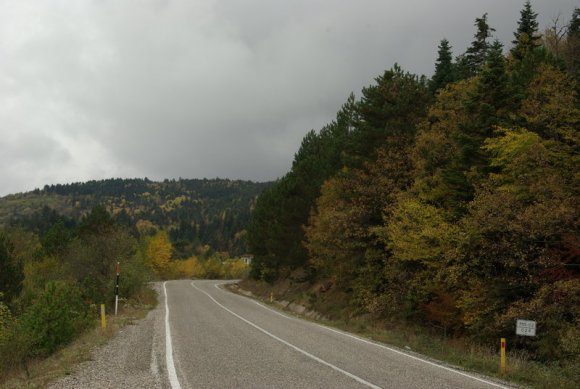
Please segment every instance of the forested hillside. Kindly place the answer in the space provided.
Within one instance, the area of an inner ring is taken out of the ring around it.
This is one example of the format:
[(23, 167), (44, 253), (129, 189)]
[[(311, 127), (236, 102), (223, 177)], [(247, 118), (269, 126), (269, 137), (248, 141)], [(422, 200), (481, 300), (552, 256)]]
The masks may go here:
[(52, 354), (95, 326), (98, 306), (105, 304), (109, 312), (115, 300), (115, 286), (117, 262), (121, 270), (119, 293), (126, 303), (141, 305), (143, 300), (150, 301), (147, 285), (151, 280), (185, 278), (239, 278), (247, 274), (247, 263), (236, 257), (245, 252), (245, 231), (256, 196), (269, 184), (224, 180), (186, 180), (155, 182), (146, 179), (110, 180), (48, 186), (41, 190), (4, 197), (0, 201), (0, 387), (4, 377), (22, 372), (29, 376), (29, 365)]
[[(554, 25), (541, 32), (530, 2), (526, 2), (515, 25), (514, 40), (505, 44), (493, 39), (493, 29), (485, 14), (475, 19), (474, 38), (465, 53), (453, 54), (450, 41), (441, 39), (432, 79), (416, 76), (395, 65), (362, 90), (361, 98), (351, 95), (330, 124), (305, 136), (288, 173), (259, 195), (247, 237), (254, 257), (251, 277), (271, 282), (287, 279), (325, 285), (318, 294), (339, 290), (351, 313), (366, 314), (385, 322), (410, 323), (441, 327), (453, 336), (465, 336), (481, 342), (507, 337), (511, 347), (524, 347), (532, 358), (544, 361), (579, 361), (580, 328), (579, 205), (580, 45), (580, 10), (576, 8), (567, 25)], [(538, 324), (538, 337), (525, 339), (514, 335), (515, 319), (535, 320)]]
[(141, 234), (150, 234), (160, 230), (168, 232), (177, 257), (185, 258), (195, 253), (202, 247), (208, 245), (212, 250), (238, 255), (246, 253), (245, 230), (250, 218), (250, 213), (257, 196), (268, 184), (219, 179), (205, 180), (184, 179), (156, 182), (145, 179), (110, 179), (100, 181), (46, 186), (41, 190), (0, 198), (0, 226), (21, 226), (42, 236), (57, 220), (64, 218), (69, 226), (74, 225), (95, 206), (103, 205), (119, 223), (130, 227)]

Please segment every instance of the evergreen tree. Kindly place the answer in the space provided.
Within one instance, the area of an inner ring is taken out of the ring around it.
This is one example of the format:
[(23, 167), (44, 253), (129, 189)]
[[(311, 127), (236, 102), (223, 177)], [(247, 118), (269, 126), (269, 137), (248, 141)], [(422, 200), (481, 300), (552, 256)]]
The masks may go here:
[(525, 56), (536, 48), (540, 46), (541, 35), (538, 34), (538, 30), (537, 13), (533, 12), (531, 5), (529, 0), (524, 3), (524, 7), (521, 11), (517, 30), (514, 34), (515, 40), (511, 41), (515, 46), (511, 49), (511, 53), (514, 58), (521, 61)]
[(14, 257), (14, 247), (12, 243), (4, 233), (0, 231), (0, 295), (8, 304), (21, 293), (24, 276), (22, 263)]
[(115, 226), (115, 222), (113, 218), (109, 213), (104, 206), (98, 205), (93, 208), (90, 213), (83, 217), (80, 224), (78, 228), (79, 235), (82, 237), (86, 235), (99, 234), (103, 233), (108, 232)]
[(475, 18), (476, 33), (470, 46), (462, 56), (458, 60), (458, 71), (462, 79), (471, 77), (477, 74), (485, 64), (490, 46), (488, 40), (492, 35), (495, 30), (488, 25), (487, 20), (487, 13), (484, 13), (481, 18)]
[(570, 23), (569, 23), (564, 54), (564, 62), (569, 73), (575, 78), (577, 85), (577, 93), (580, 93), (580, 8), (575, 8)]
[(580, 8), (575, 8), (568, 28), (568, 35), (571, 36), (575, 35), (580, 34)]
[(303, 245), (304, 237), (304, 226), (307, 222), (312, 208), (319, 195), (322, 183), (337, 172), (343, 165), (344, 151), (353, 131), (357, 118), (355, 96), (351, 94), (337, 115), (336, 120), (321, 129), (319, 134), (312, 130), (305, 135), (298, 151), (295, 155), (291, 171), (262, 193), (257, 200), (248, 229), (248, 249), (255, 255), (251, 269), (251, 277), (271, 281), (276, 279), (282, 269), (293, 269), (304, 265), (307, 260), (307, 252)]
[(484, 137), (492, 136), (493, 126), (500, 124), (500, 120), (510, 106), (510, 97), (508, 91), (508, 79), (506, 71), (506, 63), (503, 51), (503, 46), (497, 39), (490, 47), (486, 63), (481, 72), (478, 82), (477, 94), (473, 102), (476, 104), (479, 118), (480, 135)]
[(392, 69), (385, 71), (383, 75), (376, 78), (376, 84), (363, 88), (361, 101), (358, 105), (357, 123), (347, 148), (350, 158), (348, 166), (361, 167), (365, 161), (372, 161), (376, 159), (378, 149), (386, 144), (391, 136), (414, 136), (416, 124), (425, 116), (426, 109), (431, 97), (428, 90), (426, 80), (408, 72), (403, 71), (396, 63)]
[(444, 88), (447, 84), (456, 81), (456, 71), (455, 66), (452, 61), (452, 54), (451, 47), (447, 39), (442, 39), (438, 47), (438, 57), (436, 61), (434, 74), (429, 84), (429, 88), (432, 94), (435, 94), (437, 90)]
[(61, 256), (66, 251), (66, 247), (73, 238), (73, 232), (67, 228), (62, 220), (60, 220), (52, 226), (52, 228), (41, 238), (42, 249), (44, 255), (53, 256)]

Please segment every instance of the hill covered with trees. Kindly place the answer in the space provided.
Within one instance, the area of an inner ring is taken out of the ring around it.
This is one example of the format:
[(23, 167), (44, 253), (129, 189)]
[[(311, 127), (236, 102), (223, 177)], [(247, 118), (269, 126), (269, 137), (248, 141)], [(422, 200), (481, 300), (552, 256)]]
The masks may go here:
[(238, 257), (246, 251), (245, 230), (258, 194), (269, 184), (224, 180), (170, 180), (155, 182), (145, 179), (113, 179), (102, 181), (46, 186), (41, 190), (0, 198), (0, 387), (5, 377), (20, 376), (25, 383), (29, 377), (29, 366), (52, 354), (95, 326), (100, 304), (105, 304), (109, 313), (115, 300), (117, 262), (121, 270), (119, 293), (127, 306), (154, 300), (146, 286), (153, 280), (183, 278), (240, 278), (247, 274), (247, 263)]
[[(484, 342), (506, 336), (511, 347), (525, 348), (530, 357), (543, 361), (566, 361), (572, 366), (580, 360), (580, 284), (578, 220), (580, 102), (578, 95), (580, 76), (580, 9), (575, 10), (567, 26), (554, 25), (541, 34), (530, 2), (525, 2), (507, 53), (502, 43), (495, 39), (486, 14), (476, 19), (473, 41), (465, 52), (454, 56), (449, 40), (441, 39), (433, 77), (429, 79), (407, 72), (397, 65), (377, 77), (372, 85), (363, 88), (361, 98), (351, 95), (330, 124), (305, 136), (288, 173), (263, 192), (258, 199), (248, 233), (250, 250), (255, 256), (250, 273), (253, 278), (273, 282), (291, 279), (323, 286), (309, 300), (324, 299), (324, 293), (338, 293), (350, 314), (366, 314), (384, 322), (441, 327), (449, 334)], [(528, 339), (514, 336), (515, 319), (535, 320), (538, 324), (538, 336)]]
[(185, 258), (209, 247), (213, 250), (239, 256), (246, 252), (245, 230), (250, 218), (250, 213), (258, 195), (269, 184), (221, 179), (184, 179), (156, 182), (146, 179), (110, 179), (99, 181), (58, 185), (49, 185), (31, 192), (0, 197), (0, 226), (19, 226), (43, 236), (57, 220), (61, 219), (70, 227), (76, 225), (94, 206), (101, 205), (121, 224), (132, 228), (136, 235), (150, 235), (159, 230), (167, 231), (173, 245), (175, 257)]

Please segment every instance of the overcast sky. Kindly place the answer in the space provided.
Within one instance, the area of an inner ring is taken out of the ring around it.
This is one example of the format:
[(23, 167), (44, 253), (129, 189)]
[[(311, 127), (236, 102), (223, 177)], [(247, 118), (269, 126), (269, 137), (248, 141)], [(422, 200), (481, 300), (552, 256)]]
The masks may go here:
[[(215, 178), (272, 180), (286, 173), (304, 134), (329, 122), (352, 90), (356, 94), (395, 62), (413, 73), (431, 75), (439, 41), (445, 37), (451, 41), (455, 55), (462, 53), (474, 37), (474, 19), (487, 12), (496, 36), (509, 47), (524, 0), (288, 0), (72, 0), (68, 1), (0, 0), (0, 195), (31, 190), (45, 185), (115, 177), (182, 178)], [(559, 15), (567, 21), (579, 0), (532, 0), (542, 29)]]

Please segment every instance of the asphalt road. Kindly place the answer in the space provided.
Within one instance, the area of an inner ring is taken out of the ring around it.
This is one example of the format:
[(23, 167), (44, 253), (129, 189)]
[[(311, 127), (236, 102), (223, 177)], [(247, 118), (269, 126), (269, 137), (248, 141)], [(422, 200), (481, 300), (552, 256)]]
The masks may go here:
[(417, 357), (393, 348), (326, 327), (283, 314), (253, 300), (230, 292), (219, 287), (223, 281), (182, 281), (167, 281), (162, 288), (161, 303), (164, 307), (165, 325), (160, 326), (165, 343), (164, 352), (156, 358), (161, 373), (166, 381), (163, 386), (174, 388), (489, 388), (505, 387), (487, 378), (464, 373)]

